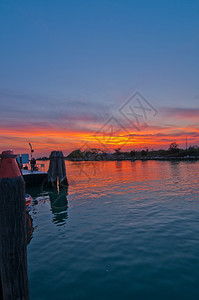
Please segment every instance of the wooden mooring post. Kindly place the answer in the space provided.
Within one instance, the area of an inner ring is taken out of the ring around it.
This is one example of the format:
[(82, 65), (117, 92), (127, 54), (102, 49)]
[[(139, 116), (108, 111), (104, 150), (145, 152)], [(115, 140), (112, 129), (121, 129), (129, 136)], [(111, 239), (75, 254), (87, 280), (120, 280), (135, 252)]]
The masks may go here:
[(25, 184), (15, 158), (12, 151), (4, 151), (0, 157), (0, 299), (7, 300), (29, 300), (29, 293), (27, 269), (27, 260), (26, 237), (25, 208)]
[(49, 158), (50, 158), (50, 163), (48, 173), (48, 177), (47, 181), (48, 185), (49, 185), (53, 187), (57, 187), (58, 182), (59, 183), (59, 187), (64, 187), (68, 186), (68, 180), (67, 180), (65, 164), (64, 157), (62, 151), (52, 151)]

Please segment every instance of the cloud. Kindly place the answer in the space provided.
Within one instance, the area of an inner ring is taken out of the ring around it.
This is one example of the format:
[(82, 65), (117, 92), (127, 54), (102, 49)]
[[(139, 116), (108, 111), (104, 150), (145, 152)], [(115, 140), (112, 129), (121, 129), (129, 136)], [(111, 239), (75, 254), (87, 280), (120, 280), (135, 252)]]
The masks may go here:
[(163, 108), (162, 111), (163, 115), (167, 116), (168, 117), (175, 117), (179, 119), (190, 119), (188, 120), (198, 119), (199, 121), (199, 108), (181, 108), (178, 107), (174, 108)]
[(3, 150), (6, 148), (14, 148), (17, 152), (27, 151), (28, 142), (31, 141), (37, 147), (37, 151), (44, 153), (49, 153), (49, 151), (58, 148), (67, 151), (79, 148), (83, 142), (89, 142), (92, 146), (100, 148), (93, 136), (106, 122), (112, 116), (116, 116), (119, 121), (129, 134), (126, 135), (130, 138), (128, 146), (130, 148), (135, 147), (141, 143), (146, 146), (157, 145), (157, 147), (168, 147), (169, 143), (175, 140), (179, 143), (184, 143), (184, 139), (187, 134), (190, 140), (197, 144), (199, 137), (199, 125), (198, 127), (199, 108), (164, 108), (160, 110), (158, 116), (147, 122), (149, 123), (142, 127), (139, 132), (124, 119), (114, 105), (109, 105), (99, 101), (84, 98), (80, 99), (74, 99), (70, 97), (59, 97), (36, 95), (27, 95), (24, 93), (0, 89), (0, 96), (1, 105), (0, 110), (0, 146)]
[(93, 103), (84, 99), (67, 99), (63, 97), (59, 99), (52, 97), (45, 97), (34, 95), (27, 95), (6, 90), (0, 90), (0, 99), (1, 103), (0, 116), (0, 128), (18, 128), (19, 130), (24, 128), (29, 129), (33, 127), (53, 129), (54, 128), (62, 128), (70, 127), (70, 130), (74, 130), (83, 128), (89, 130), (88, 124), (101, 124), (109, 117), (109, 108), (101, 103)]

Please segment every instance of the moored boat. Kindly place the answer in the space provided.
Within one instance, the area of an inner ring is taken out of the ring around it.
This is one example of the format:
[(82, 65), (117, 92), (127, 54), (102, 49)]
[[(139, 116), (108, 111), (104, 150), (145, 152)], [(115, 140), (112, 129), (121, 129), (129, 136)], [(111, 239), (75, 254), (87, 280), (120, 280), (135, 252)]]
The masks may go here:
[(37, 171), (26, 170), (22, 169), (21, 171), (25, 182), (26, 183), (26, 187), (35, 186), (41, 186), (46, 182), (47, 178), (47, 172)]

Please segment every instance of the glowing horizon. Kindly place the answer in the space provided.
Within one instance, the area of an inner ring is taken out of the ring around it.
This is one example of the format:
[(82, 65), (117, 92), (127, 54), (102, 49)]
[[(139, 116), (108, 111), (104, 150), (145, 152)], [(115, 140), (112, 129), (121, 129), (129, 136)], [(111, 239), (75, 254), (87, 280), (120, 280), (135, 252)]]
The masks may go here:
[[(188, 140), (188, 145), (199, 145), (199, 126), (196, 125), (196, 111), (193, 112), (193, 117), (190, 116), (190, 110), (187, 118), (184, 110), (177, 115), (176, 109), (175, 111), (175, 125), (167, 124), (169, 123), (162, 119), (165, 114), (160, 111), (158, 118), (152, 121), (153, 124), (149, 124), (139, 130), (132, 130), (132, 126), (127, 125), (125, 129), (118, 134), (110, 136), (109, 132), (105, 134), (100, 130), (105, 122), (101, 124), (98, 122), (84, 122), (81, 130), (76, 129), (77, 125), (71, 124), (70, 129), (62, 128), (60, 122), (60, 128), (48, 126), (48, 125), (40, 127), (35, 124), (18, 122), (16, 129), (6, 127), (1, 124), (0, 133), (0, 151), (6, 150), (8, 148), (13, 149), (15, 153), (25, 153), (29, 152), (29, 148), (28, 143), (31, 142), (35, 151), (34, 155), (37, 157), (44, 156), (49, 156), (50, 152), (54, 150), (62, 150), (66, 156), (68, 154), (74, 150), (86, 147), (91, 148), (96, 148), (108, 151), (113, 151), (117, 148), (121, 148), (123, 151), (138, 150), (147, 148), (150, 149), (168, 149), (170, 143), (175, 141), (181, 148), (185, 148), (186, 136)], [(161, 125), (159, 126), (154, 123), (159, 123), (161, 118)], [(186, 124), (187, 119), (189, 122), (190, 126)], [(94, 130), (86, 129), (87, 126)], [(184, 127), (179, 125), (180, 123), (185, 125)], [(78, 126), (81, 128), (81, 121)], [(169, 114), (173, 114), (170, 109)], [(168, 113), (165, 117), (168, 118)]]

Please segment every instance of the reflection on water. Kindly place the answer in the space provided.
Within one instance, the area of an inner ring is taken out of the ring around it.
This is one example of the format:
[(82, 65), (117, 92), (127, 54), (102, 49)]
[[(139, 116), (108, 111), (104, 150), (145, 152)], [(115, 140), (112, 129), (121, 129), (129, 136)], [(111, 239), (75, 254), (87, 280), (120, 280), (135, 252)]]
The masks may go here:
[[(56, 189), (51, 188), (44, 190), (39, 187), (29, 187), (31, 188), (27, 188), (27, 192), (33, 197), (32, 204), (30, 211), (30, 214), (32, 214), (34, 220), (36, 217), (39, 207), (37, 210), (37, 205), (41, 205), (46, 203), (50, 204), (51, 209), (49, 210), (52, 212), (53, 216), (53, 221), (57, 226), (61, 226), (65, 224), (66, 224), (66, 220), (68, 217), (67, 211), (68, 205), (67, 194), (68, 196), (68, 187), (61, 188), (58, 192)], [(32, 234), (31, 237), (32, 239)]]
[(34, 232), (33, 224), (33, 220), (31, 216), (27, 210), (26, 212), (26, 231), (27, 241), (27, 245), (28, 245), (33, 237), (33, 230)]
[(54, 216), (53, 218), (53, 222), (57, 225), (64, 225), (66, 222), (67, 217), (68, 219), (67, 211), (68, 205), (67, 196), (68, 192), (68, 188), (64, 188), (60, 189), (59, 193), (58, 193), (54, 191), (49, 191), (49, 195), (51, 206), (51, 210)]

